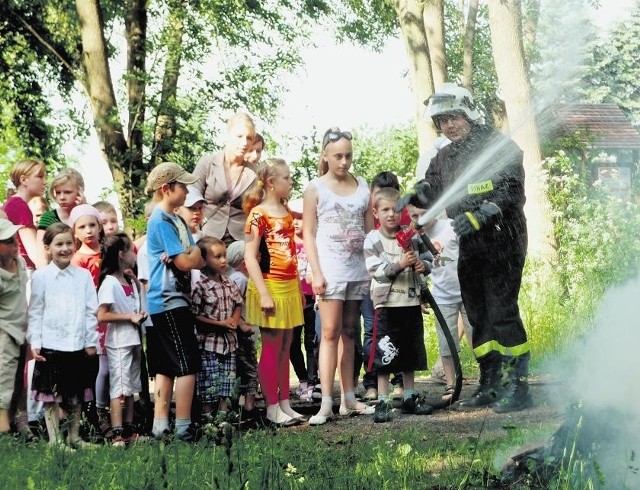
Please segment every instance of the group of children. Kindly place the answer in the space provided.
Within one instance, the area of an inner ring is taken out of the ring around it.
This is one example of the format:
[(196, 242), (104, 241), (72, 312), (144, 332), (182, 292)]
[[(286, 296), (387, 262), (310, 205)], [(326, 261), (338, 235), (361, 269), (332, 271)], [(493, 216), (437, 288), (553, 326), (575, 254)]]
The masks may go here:
[[(51, 182), (50, 193), (58, 207), (42, 212), (36, 229), (28, 202), (44, 193), (44, 164), (34, 161), (13, 170), (12, 177), (18, 193), (4, 205), (9, 220), (0, 220), (0, 316), (13, 318), (0, 332), (0, 348), (11, 351), (12, 388), (3, 372), (0, 402), (0, 433), (9, 430), (11, 399), (26, 391), (19, 381), (25, 332), (35, 362), (30, 397), (43, 403), (49, 442), (77, 448), (86, 444), (79, 435), (81, 404), (95, 396), (102, 429), (117, 447), (141, 439), (133, 423), (134, 395), (148, 392), (148, 377), (154, 379), (152, 433), (156, 438), (175, 437), (188, 441), (198, 437), (196, 422), (215, 421), (232, 408), (227, 402), (243, 394), (245, 415), (254, 416), (258, 381), (265, 401), (267, 421), (279, 426), (293, 425), (306, 420), (290, 404), (289, 368), (292, 341), (304, 332), (308, 383), (299, 393), (307, 401), (319, 374), (322, 394), (320, 409), (308, 422), (312, 425), (325, 424), (333, 415), (332, 389), (335, 370), (340, 367), (341, 415), (373, 414), (376, 422), (390, 421), (392, 409), (387, 399), (390, 373), (402, 372), (404, 381), (403, 413), (426, 414), (432, 410), (415, 394), (414, 373), (427, 368), (418, 276), (432, 269), (434, 288), (448, 307), (447, 320), (457, 339), (457, 318), (463, 307), (454, 283), (455, 261), (427, 265), (414, 251), (402, 249), (395, 238), (400, 228), (399, 191), (388, 187), (371, 192), (365, 180), (349, 173), (352, 159), (351, 134), (333, 127), (324, 134), (319, 175), (305, 190), (303, 209), (288, 206), (293, 185), (289, 166), (281, 159), (268, 159), (257, 168), (255, 183), (243, 198), (243, 209), (246, 214), (245, 241), (226, 244), (213, 236), (198, 237), (204, 199), (193, 185), (198, 178), (173, 163), (161, 163), (148, 175), (146, 191), (153, 193), (153, 206), (148, 206), (147, 235), (136, 243), (118, 229), (117, 212), (106, 203), (84, 204), (82, 175), (66, 169)], [(375, 308), (370, 367), (376, 369), (378, 402), (374, 408), (357, 400), (354, 393), (354, 336), (360, 317), (360, 301), (370, 294)], [(440, 239), (437, 244), (454, 260), (456, 238), (447, 219), (427, 224)], [(454, 383), (452, 359), (442, 340), (441, 353), (448, 386)], [(316, 307), (320, 318), (319, 350), (316, 364), (314, 339)], [(258, 363), (252, 335), (258, 326), (262, 344)], [(66, 442), (60, 429), (60, 415), (66, 413), (68, 420)], [(169, 417), (172, 399), (176, 404), (172, 431)], [(411, 208), (413, 220), (424, 211)], [(24, 316), (10, 315), (21, 308)]]

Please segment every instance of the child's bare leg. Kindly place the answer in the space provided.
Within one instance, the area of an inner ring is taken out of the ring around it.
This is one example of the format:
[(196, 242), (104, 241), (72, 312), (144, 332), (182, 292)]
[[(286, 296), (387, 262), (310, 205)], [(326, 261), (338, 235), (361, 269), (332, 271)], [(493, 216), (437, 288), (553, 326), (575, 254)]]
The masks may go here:
[(245, 410), (249, 411), (254, 409), (255, 407), (255, 394), (245, 394), (244, 397), (244, 410)]
[(338, 351), (340, 335), (342, 327), (342, 310), (343, 302), (338, 300), (319, 300), (319, 307), (321, 322), (322, 337), (319, 350), (319, 363), (321, 374), (322, 403), (318, 414), (325, 416), (331, 416), (332, 412), (332, 399), (333, 387), (338, 359)]
[(446, 393), (442, 396), (443, 401), (449, 401), (454, 393), (450, 389), (455, 386), (455, 369), (453, 360), (453, 356), (443, 356), (442, 359), (445, 376), (447, 387)]
[(67, 441), (73, 446), (80, 443), (81, 439), (79, 435), (79, 431), (81, 418), (81, 403), (76, 399), (69, 401), (68, 432), (68, 436)]
[(389, 391), (389, 378), (390, 378), (389, 374), (378, 374), (377, 379), (378, 399), (386, 401), (388, 397)]
[(191, 408), (196, 379), (196, 375), (186, 375), (177, 378), (175, 382), (176, 415), (175, 426), (176, 435), (180, 435), (185, 433), (191, 422)]
[(45, 422), (49, 439), (49, 444), (54, 445), (62, 443), (60, 427), (59, 406), (56, 402), (44, 403), (44, 414)]
[(354, 388), (354, 352), (356, 324), (360, 319), (360, 301), (352, 300), (344, 301), (342, 332), (340, 338), (339, 348), (340, 364), (340, 378), (343, 404), (347, 409), (358, 410), (365, 410), (367, 406), (357, 401), (355, 397)]
[(191, 407), (195, 384), (196, 379), (195, 375), (185, 375), (177, 378), (175, 384), (176, 412), (176, 418), (190, 418), (191, 414)]
[(125, 403), (123, 412), (124, 424), (127, 425), (132, 425), (134, 417), (134, 399), (133, 394), (129, 396), (125, 397)]
[(154, 399), (154, 416), (152, 432), (155, 437), (161, 437), (164, 431), (169, 429), (169, 413), (171, 401), (173, 394), (173, 379), (161, 374), (157, 374), (155, 378)]
[(117, 429), (123, 427), (123, 403), (124, 401), (122, 397), (120, 397), (111, 399), (110, 404), (110, 412), (111, 424), (112, 428)]
[(0, 433), (8, 433), (10, 430), (10, 425), (9, 410), (7, 409), (0, 409)]
[(411, 398), (412, 395), (415, 394), (415, 371), (404, 372), (403, 370), (402, 374), (403, 378), (404, 392), (403, 396), (405, 400), (406, 399)]

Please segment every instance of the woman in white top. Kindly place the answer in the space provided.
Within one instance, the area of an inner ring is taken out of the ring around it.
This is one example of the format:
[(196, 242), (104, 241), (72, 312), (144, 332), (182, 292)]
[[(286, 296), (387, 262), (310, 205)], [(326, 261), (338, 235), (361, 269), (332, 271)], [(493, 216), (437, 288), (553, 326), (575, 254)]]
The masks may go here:
[(312, 274), (312, 289), (318, 300), (322, 332), (319, 355), (319, 365), (322, 393), (322, 403), (319, 412), (309, 420), (311, 425), (322, 425), (332, 416), (332, 390), (335, 373), (339, 360), (341, 397), (340, 415), (372, 414), (374, 409), (357, 401), (354, 392), (354, 336), (360, 316), (360, 301), (369, 290), (369, 277), (365, 264), (363, 250), (364, 237), (373, 227), (373, 218), (369, 201), (370, 196), (367, 183), (362, 177), (355, 177), (349, 172), (353, 156), (351, 133), (332, 127), (324, 133), (319, 166), (320, 177), (311, 181), (304, 194), (303, 227), (304, 244)]

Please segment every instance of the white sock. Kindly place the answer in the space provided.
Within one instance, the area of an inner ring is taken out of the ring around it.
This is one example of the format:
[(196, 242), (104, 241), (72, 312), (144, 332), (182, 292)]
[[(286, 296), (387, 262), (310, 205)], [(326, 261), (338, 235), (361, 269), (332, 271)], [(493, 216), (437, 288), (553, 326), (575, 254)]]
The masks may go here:
[(333, 398), (330, 396), (323, 396), (322, 399), (320, 409), (318, 413), (327, 416), (331, 416), (333, 413)]
[(156, 437), (161, 437), (164, 431), (168, 429), (169, 425), (168, 418), (154, 418), (153, 421), (152, 434)]

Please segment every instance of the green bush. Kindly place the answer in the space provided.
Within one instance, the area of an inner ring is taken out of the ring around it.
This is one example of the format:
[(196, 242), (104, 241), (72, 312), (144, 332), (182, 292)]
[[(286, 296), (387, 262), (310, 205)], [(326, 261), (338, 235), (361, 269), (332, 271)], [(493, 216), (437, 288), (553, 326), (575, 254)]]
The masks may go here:
[(606, 192), (597, 181), (592, 185), (580, 175), (578, 163), (560, 149), (552, 156), (543, 161), (546, 190), (552, 209), (552, 219), (557, 257), (553, 267), (561, 286), (559, 300), (568, 304), (575, 314), (590, 316), (596, 304), (608, 287), (632, 277), (637, 273), (640, 254), (640, 205), (632, 200), (628, 202), (617, 199)]

